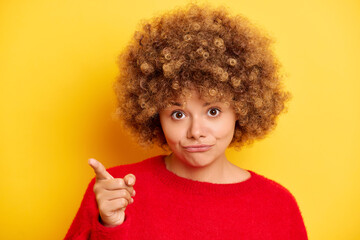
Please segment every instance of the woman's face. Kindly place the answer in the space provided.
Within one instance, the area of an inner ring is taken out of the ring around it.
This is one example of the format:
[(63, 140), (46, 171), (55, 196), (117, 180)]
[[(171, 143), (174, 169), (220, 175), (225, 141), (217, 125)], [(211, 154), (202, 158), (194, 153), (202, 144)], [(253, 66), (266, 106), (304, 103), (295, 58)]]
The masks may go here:
[(169, 107), (164, 109), (159, 113), (161, 125), (168, 145), (174, 154), (176, 159), (182, 161), (182, 163), (195, 167), (203, 167), (218, 161), (226, 160), (225, 151), (232, 140), (234, 132), (236, 117), (233, 108), (221, 102), (206, 102), (200, 99), (197, 92), (193, 91), (191, 97), (187, 99), (185, 103), (181, 102), (175, 102)]

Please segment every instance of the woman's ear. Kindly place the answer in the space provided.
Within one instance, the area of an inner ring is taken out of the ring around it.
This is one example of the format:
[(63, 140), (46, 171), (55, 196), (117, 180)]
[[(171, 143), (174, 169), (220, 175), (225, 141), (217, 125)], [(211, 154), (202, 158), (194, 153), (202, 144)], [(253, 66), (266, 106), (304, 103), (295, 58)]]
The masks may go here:
[(235, 113), (235, 122), (237, 122), (240, 118), (239, 114)]

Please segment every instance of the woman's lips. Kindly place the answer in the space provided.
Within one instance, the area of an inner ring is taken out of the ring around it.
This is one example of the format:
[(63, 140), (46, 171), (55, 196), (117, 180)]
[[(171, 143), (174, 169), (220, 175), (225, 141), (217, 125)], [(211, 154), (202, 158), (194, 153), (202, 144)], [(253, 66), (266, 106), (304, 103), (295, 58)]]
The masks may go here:
[(203, 152), (207, 151), (211, 149), (213, 145), (193, 145), (189, 146), (185, 146), (184, 149), (188, 152)]

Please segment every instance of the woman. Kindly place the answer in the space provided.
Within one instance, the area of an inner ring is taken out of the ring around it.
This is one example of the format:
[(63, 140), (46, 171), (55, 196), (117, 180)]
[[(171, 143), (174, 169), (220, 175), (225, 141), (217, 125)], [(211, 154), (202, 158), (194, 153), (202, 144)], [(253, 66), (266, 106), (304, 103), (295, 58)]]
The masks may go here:
[(90, 183), (79, 210), (67, 234), (66, 239), (276, 239), (307, 239), (306, 230), (297, 203), (289, 191), (281, 185), (250, 170), (243, 169), (229, 162), (224, 151), (230, 146), (239, 148), (265, 136), (275, 127), (277, 117), (283, 110), (291, 95), (282, 89), (279, 65), (270, 48), (271, 39), (262, 34), (242, 16), (230, 17), (226, 10), (191, 4), (184, 8), (172, 11), (143, 24), (119, 58), (120, 75), (115, 85), (119, 106), (117, 112), (127, 128), (133, 132), (141, 144), (157, 144), (170, 150), (170, 155), (158, 156), (133, 164), (119, 166), (106, 170), (102, 164), (91, 158), (89, 163), (97, 175)]

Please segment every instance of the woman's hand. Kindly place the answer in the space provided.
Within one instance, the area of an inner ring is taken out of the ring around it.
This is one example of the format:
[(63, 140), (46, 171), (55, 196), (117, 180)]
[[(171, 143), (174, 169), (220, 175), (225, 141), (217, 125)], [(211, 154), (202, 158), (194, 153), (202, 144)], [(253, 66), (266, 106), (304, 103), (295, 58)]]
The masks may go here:
[(115, 178), (110, 175), (106, 170), (104, 166), (98, 161), (94, 159), (89, 159), (89, 165), (94, 169), (96, 176), (96, 181), (94, 185), (94, 192), (96, 196), (96, 200), (98, 206), (102, 224), (107, 227), (113, 227), (119, 225), (123, 223), (125, 219), (125, 210), (128, 204), (130, 204), (134, 201), (132, 197), (135, 196), (135, 191), (133, 188), (136, 179), (133, 174), (129, 174), (122, 178)]

